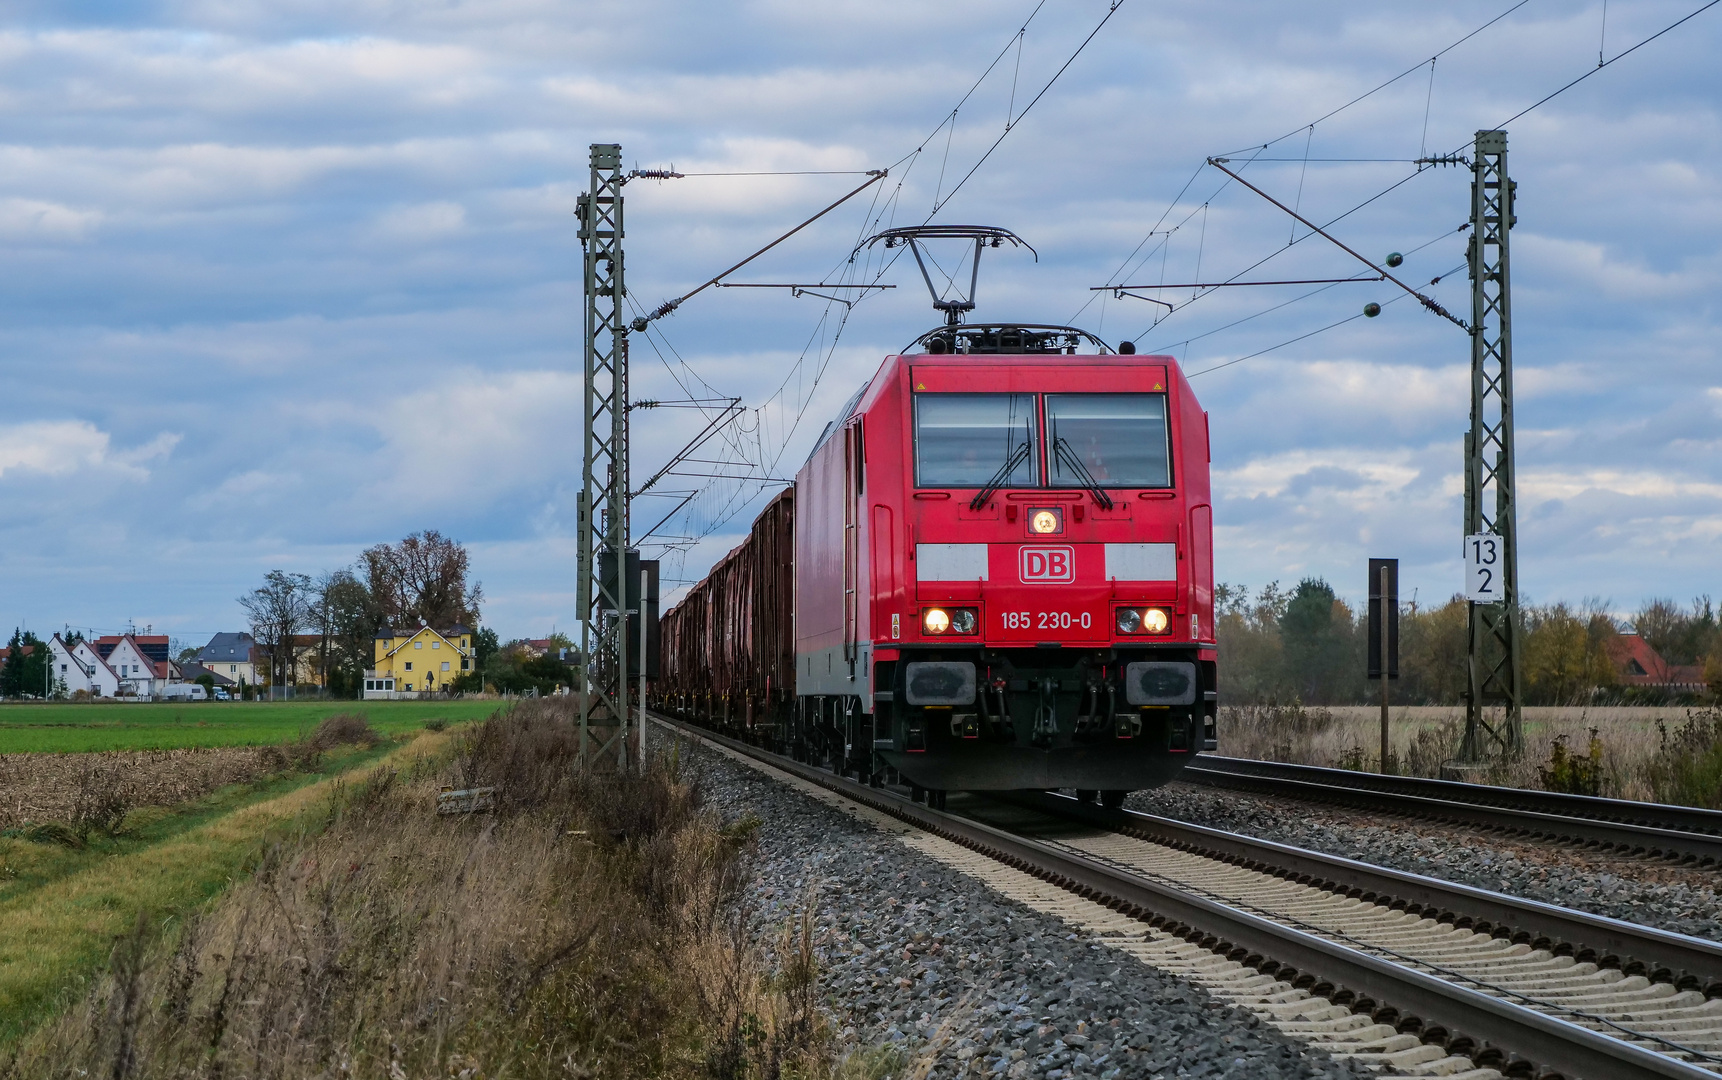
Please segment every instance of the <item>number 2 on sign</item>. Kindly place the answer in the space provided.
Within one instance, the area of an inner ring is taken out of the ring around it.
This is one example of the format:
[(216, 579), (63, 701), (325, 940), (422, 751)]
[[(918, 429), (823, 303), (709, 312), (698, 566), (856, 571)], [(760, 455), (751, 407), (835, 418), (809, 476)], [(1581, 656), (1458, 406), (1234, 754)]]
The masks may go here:
[(1504, 549), (1501, 536), (1490, 533), (1467, 536), (1464, 549), (1467, 600), (1480, 603), (1496, 603), (1503, 598)]

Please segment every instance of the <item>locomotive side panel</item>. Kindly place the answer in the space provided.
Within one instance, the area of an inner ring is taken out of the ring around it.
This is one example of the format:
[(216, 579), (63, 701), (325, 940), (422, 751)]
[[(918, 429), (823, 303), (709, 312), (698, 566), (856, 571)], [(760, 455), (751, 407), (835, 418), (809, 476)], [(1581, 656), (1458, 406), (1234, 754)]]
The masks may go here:
[[(860, 420), (846, 417), (826, 438), (796, 476), (795, 609), (796, 692), (801, 697), (858, 697), (864, 692), (873, 647), (862, 635), (866, 620), (863, 610), (871, 557), (864, 542), (866, 533), (859, 491), (865, 475)], [(864, 712), (871, 702), (862, 702)]]

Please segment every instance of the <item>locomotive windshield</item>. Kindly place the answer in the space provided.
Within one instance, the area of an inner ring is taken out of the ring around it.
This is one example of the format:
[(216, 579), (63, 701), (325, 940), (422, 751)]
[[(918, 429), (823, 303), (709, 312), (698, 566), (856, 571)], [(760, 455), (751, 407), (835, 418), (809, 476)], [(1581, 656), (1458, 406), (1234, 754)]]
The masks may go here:
[(1051, 486), (1170, 487), (1166, 400), (1165, 394), (1112, 394), (1050, 394), (1046, 396), (1047, 434), (1049, 441), (1049, 481)]
[(1040, 478), (1035, 395), (1014, 393), (925, 393), (915, 395), (915, 417), (916, 483), (921, 486), (982, 487), (993, 485), (1005, 487), (1035, 486)]

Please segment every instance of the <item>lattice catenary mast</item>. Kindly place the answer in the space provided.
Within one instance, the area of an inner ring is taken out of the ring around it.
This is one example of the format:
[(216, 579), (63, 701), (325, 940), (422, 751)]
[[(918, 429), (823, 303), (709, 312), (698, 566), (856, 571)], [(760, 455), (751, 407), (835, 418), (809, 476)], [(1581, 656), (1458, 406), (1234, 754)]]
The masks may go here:
[[(1473, 160), (1471, 231), (1468, 262), (1472, 284), (1471, 351), (1471, 425), (1465, 441), (1465, 535), (1491, 533), (1500, 537), (1502, 586), (1499, 603), (1469, 602), (1467, 721), (1461, 757), (1472, 763), (1493, 755), (1513, 755), (1522, 751), (1522, 634), (1518, 592), (1509, 256), (1509, 232), (1514, 223), (1514, 183), (1508, 178), (1505, 130), (1477, 131)], [(1492, 721), (1486, 710), (1497, 705), (1504, 711), (1498, 722)]]
[[(623, 311), (625, 292), (622, 241), (624, 237), (622, 188), (628, 178), (622, 171), (620, 144), (590, 145), (590, 188), (578, 197), (579, 235), (584, 255), (584, 430), (581, 489), (578, 505), (578, 603), (581, 619), (581, 659), (580, 757), (583, 767), (587, 762), (589, 725), (611, 732), (592, 752), (599, 757), (614, 753), (619, 767), (626, 768), (628, 757), (628, 642), (624, 579), (629, 536), (628, 459), (628, 330)], [(617, 570), (607, 577), (600, 572), (606, 561)]]

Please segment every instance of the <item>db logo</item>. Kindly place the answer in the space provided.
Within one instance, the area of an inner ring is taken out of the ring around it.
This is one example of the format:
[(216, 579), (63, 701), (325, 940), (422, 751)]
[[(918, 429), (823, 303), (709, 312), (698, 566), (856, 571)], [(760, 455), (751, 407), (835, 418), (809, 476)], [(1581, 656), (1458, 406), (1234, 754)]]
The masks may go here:
[(1048, 547), (1033, 547), (1025, 546), (1020, 549), (1020, 580), (1025, 583), (1070, 583), (1074, 581), (1074, 549), (1068, 546)]

